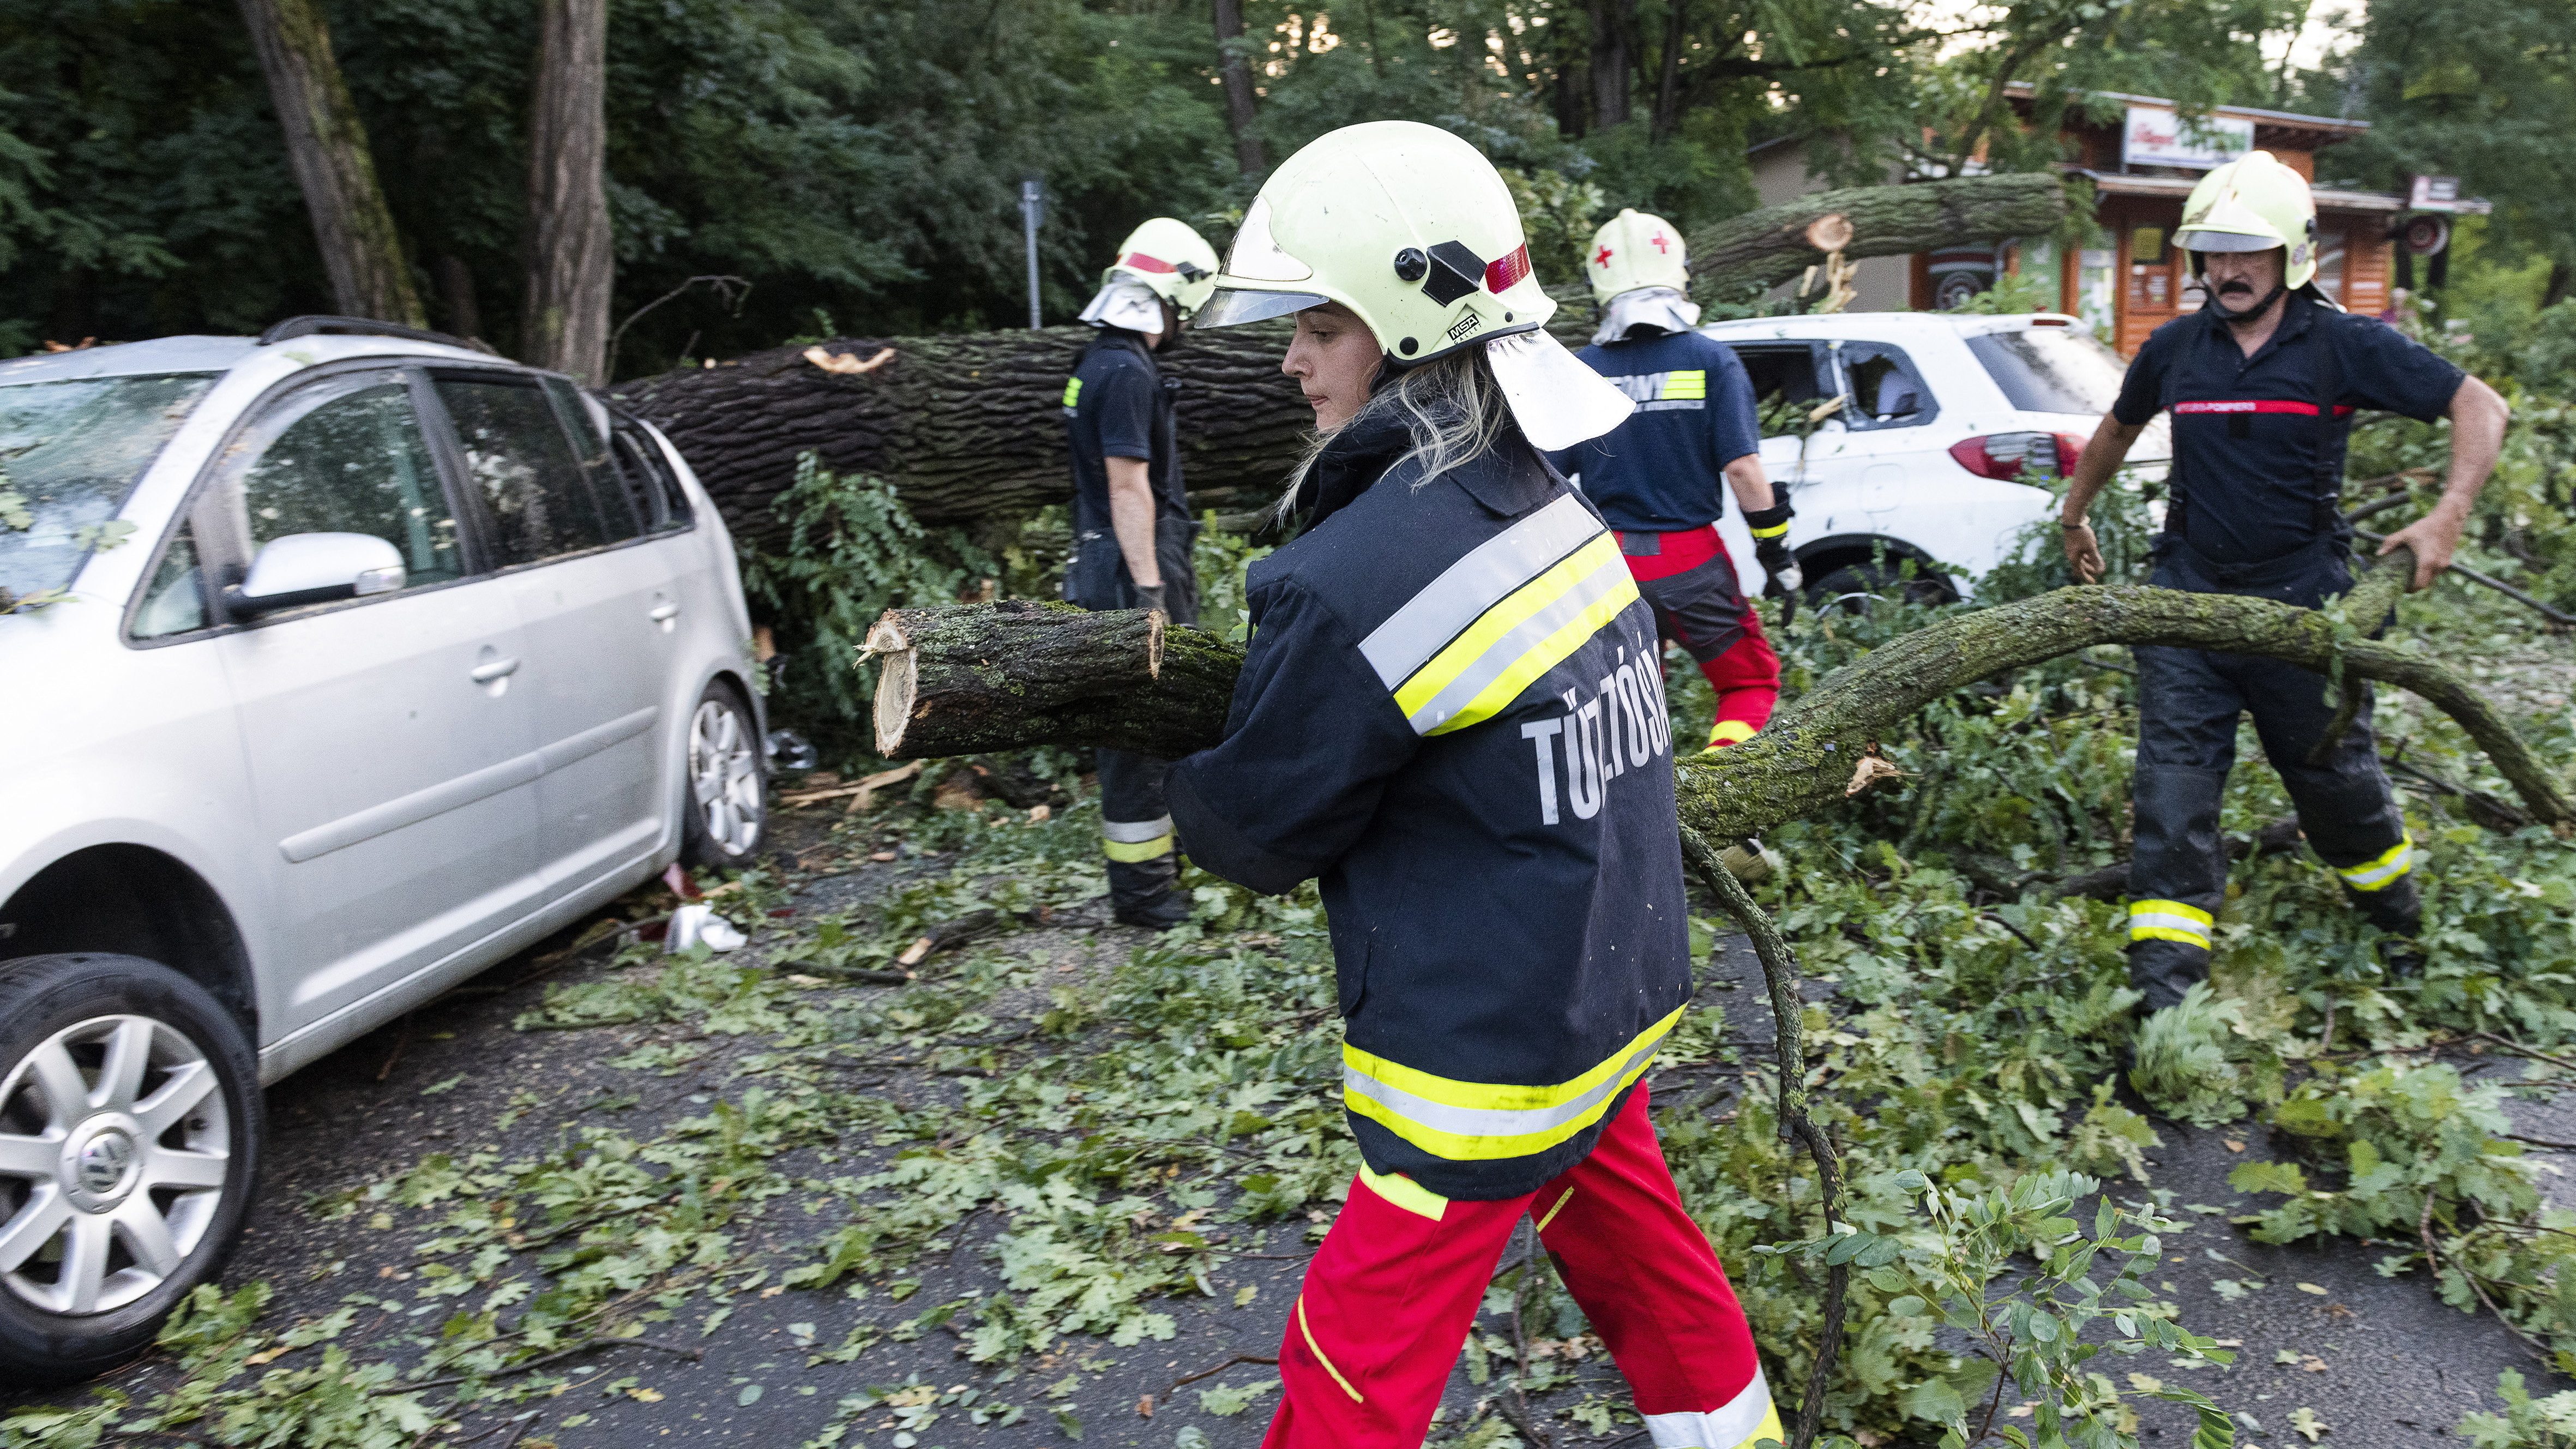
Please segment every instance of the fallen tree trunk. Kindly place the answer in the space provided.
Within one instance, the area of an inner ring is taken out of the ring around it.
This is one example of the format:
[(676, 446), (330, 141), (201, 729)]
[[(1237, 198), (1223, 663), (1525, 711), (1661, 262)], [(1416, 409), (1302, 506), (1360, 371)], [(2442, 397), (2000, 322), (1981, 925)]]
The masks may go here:
[[(2337, 621), (2325, 613), (2258, 599), (2119, 585), (2077, 587), (1948, 618), (1896, 640), (1820, 682), (1750, 741), (1678, 762), (1677, 789), (1683, 822), (1713, 840), (1753, 836), (1902, 774), (1878, 755), (1878, 740), (1915, 711), (1971, 683), (2098, 644), (2169, 645), (2264, 656), (2320, 672), (2399, 685), (2443, 708), (2485, 751), (2536, 821), (2576, 826), (2576, 807), (2518, 733), (2466, 679), (2439, 661), (2394, 643), (2338, 637)], [(1112, 745), (1172, 757), (1219, 742), (1242, 651), (1195, 630), (1140, 628), (1138, 614), (1083, 615), (1061, 606), (1014, 604), (889, 612), (870, 639), (870, 652), (888, 658), (877, 701), (878, 748), (893, 758), (971, 753), (1041, 744)], [(2411, 552), (2399, 551), (2380, 567), (2412, 569)]]
[[(1824, 191), (1717, 223), (1688, 238), (1694, 294), (1725, 301), (1793, 279), (1837, 250), (1844, 259), (1907, 254), (1939, 247), (2052, 233), (2063, 221), (2068, 207), (2063, 184), (2055, 174), (2042, 172)], [(1846, 237), (1839, 248), (1817, 244)], [(1848, 225), (1837, 229), (1830, 220), (1838, 216)]]
[[(876, 475), (894, 484), (917, 519), (936, 525), (1025, 512), (1070, 496), (1060, 401), (1075, 354), (1093, 330), (1075, 326), (933, 337), (831, 339), (818, 349), (778, 348), (711, 368), (684, 369), (616, 386), (617, 401), (664, 429), (695, 470), (741, 542), (775, 548), (785, 535), (772, 507), (805, 451), (834, 471)], [(1882, 255), (2045, 232), (2058, 225), (2065, 205), (2057, 179), (2043, 173), (1827, 192), (1723, 222), (1693, 238), (1695, 287), (1707, 295), (1785, 280), (1820, 258), (1806, 234), (1823, 217), (1842, 216), (1853, 230), (1846, 257)], [(1192, 490), (1276, 488), (1312, 424), (1298, 385), (1278, 372), (1290, 329), (1277, 323), (1185, 334), (1158, 362), (1175, 390), (1185, 477)], [(1563, 286), (1550, 330), (1571, 345), (1587, 340), (1594, 323), (1587, 291)], [(888, 348), (893, 354), (868, 371), (830, 372), (808, 356), (871, 360)]]

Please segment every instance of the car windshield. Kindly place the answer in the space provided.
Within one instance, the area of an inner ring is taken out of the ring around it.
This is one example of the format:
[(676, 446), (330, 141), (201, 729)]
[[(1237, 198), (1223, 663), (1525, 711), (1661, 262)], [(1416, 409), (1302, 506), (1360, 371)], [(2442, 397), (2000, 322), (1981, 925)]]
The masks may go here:
[(1968, 337), (1968, 344), (2015, 409), (2036, 412), (2097, 415), (2107, 412), (2118, 396), (2125, 368), (2116, 355), (2086, 332), (2066, 327), (2036, 327), (2022, 330), (1994, 332)]
[(131, 486), (220, 374), (186, 373), (84, 379), (0, 386), (0, 590), (20, 599), (68, 587), (99, 536), (99, 525), (114, 517)]

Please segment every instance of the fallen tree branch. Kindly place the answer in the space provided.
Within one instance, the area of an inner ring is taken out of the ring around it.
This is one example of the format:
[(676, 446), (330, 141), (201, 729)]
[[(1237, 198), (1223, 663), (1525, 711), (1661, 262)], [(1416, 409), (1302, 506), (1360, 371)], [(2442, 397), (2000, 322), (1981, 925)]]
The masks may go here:
[[(2534, 819), (2557, 828), (2576, 825), (2576, 806), (2519, 733), (2466, 678), (2439, 659), (2394, 642), (2351, 638), (2327, 614), (2267, 600), (2128, 585), (2071, 587), (1996, 607), (1954, 614), (1888, 644), (1826, 678), (1749, 741), (1676, 762), (1676, 787), (1682, 821), (1712, 839), (1743, 839), (1843, 800), (1879, 739), (1924, 706), (1970, 684), (2098, 644), (2169, 645), (2267, 657), (2323, 674), (2331, 671), (2406, 688), (2441, 708), (2483, 749)], [(870, 635), (868, 650), (886, 660), (875, 705), (879, 753), (896, 758), (977, 753), (1046, 744), (1114, 746), (1171, 759), (1219, 743), (1243, 651), (1210, 635), (1137, 612), (1085, 613), (1065, 606), (1015, 602), (888, 612)]]
[[(1811, 1120), (1807, 1108), (1802, 998), (1794, 954), (1775, 924), (1700, 834), (1685, 825), (1681, 828), (1682, 851), (1699, 877), (1749, 936), (1765, 976), (1775, 1018), (1774, 1054), (1780, 1136), (1803, 1144), (1817, 1167), (1829, 1236), (1844, 1219), (1846, 1208), (1839, 1156), (1824, 1132)], [(1829, 1266), (1823, 1305), (1824, 1317), (1810, 1379), (1787, 1449), (1809, 1449), (1820, 1427), (1826, 1394), (1843, 1336), (1849, 1275), (1848, 1263)]]

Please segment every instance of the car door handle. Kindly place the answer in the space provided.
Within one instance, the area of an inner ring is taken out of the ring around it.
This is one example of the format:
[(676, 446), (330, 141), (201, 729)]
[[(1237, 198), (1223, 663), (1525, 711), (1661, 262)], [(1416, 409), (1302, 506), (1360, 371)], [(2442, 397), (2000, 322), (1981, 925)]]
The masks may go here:
[(681, 611), (677, 603), (664, 602), (651, 609), (648, 616), (655, 623), (667, 623), (676, 618)]
[(521, 662), (516, 656), (486, 661), (469, 670), (469, 677), (475, 683), (486, 684), (512, 675), (519, 669)]

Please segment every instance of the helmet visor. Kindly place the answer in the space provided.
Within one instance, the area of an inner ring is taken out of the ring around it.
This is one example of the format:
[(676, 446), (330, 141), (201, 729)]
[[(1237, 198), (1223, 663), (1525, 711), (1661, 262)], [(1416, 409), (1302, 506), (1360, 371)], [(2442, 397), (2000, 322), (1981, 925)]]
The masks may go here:
[(1257, 196), (1245, 214), (1221, 271), (1223, 275), (1258, 282), (1305, 282), (1314, 276), (1312, 268), (1281, 248), (1272, 231), (1270, 200)]
[(2237, 253), (2258, 252), (2282, 248), (2286, 244), (2276, 235), (2253, 235), (2231, 232), (2185, 228), (2176, 238), (2177, 244), (2187, 251)]
[(1194, 324), (1201, 328), (1217, 328), (1270, 319), (1326, 303), (1331, 299), (1320, 293), (1220, 288), (1196, 316)]

